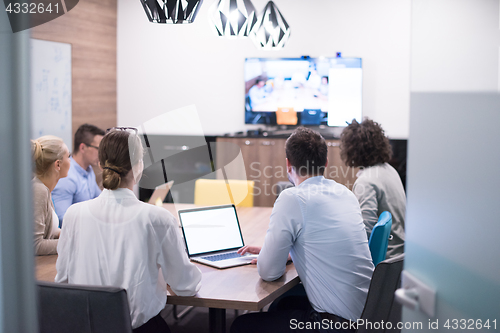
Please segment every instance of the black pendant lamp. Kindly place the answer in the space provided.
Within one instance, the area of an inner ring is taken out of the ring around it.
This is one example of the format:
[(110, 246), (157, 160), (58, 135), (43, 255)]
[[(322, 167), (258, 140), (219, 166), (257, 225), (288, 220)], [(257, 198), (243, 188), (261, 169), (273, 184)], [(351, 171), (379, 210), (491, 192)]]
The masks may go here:
[(159, 23), (167, 23), (174, 24), (189, 23), (193, 22), (201, 5), (204, 0), (140, 0), (142, 4), (150, 22)]
[(252, 31), (256, 27), (257, 21), (257, 14), (254, 6), (250, 0), (218, 0), (211, 6), (209, 14), (209, 19), (215, 29), (218, 36), (235, 37), (248, 37)]
[(277, 49), (281, 49), (287, 41), (290, 36), (290, 27), (279, 10), (273, 2), (274, 1), (269, 1), (266, 6), (262, 14), (258, 19), (258, 23), (256, 28), (252, 30), (251, 36), (257, 47), (268, 50)]

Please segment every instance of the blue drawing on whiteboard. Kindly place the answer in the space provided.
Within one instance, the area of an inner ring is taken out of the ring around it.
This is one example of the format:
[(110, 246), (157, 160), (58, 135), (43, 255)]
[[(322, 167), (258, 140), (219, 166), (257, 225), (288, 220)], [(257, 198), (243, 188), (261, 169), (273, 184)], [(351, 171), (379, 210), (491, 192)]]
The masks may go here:
[(32, 119), (32, 137), (35, 138), (42, 135), (54, 135), (62, 138), (68, 146), (71, 146), (72, 140), (71, 123), (72, 125), (71, 66), (71, 45), (62, 43), (44, 41), (32, 39), (31, 44), (31, 81), (32, 87), (31, 91)]
[(61, 61), (62, 59), (62, 50), (59, 48), (55, 47), (54, 50), (55, 55), (54, 56), (54, 61), (57, 63)]
[(51, 111), (55, 112), (60, 113), (60, 109), (59, 100), (57, 97), (52, 97), (51, 100)]

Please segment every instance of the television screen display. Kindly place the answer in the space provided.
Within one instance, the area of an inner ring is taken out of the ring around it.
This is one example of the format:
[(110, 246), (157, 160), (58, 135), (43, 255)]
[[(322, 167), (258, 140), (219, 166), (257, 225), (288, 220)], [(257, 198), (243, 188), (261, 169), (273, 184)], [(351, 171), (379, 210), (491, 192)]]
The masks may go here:
[(362, 71), (361, 58), (315, 58), (304, 57), (300, 58), (246, 58), (244, 67), (245, 83), (245, 124), (287, 125), (313, 125), (344, 126), (353, 119), (361, 121), (362, 115)]

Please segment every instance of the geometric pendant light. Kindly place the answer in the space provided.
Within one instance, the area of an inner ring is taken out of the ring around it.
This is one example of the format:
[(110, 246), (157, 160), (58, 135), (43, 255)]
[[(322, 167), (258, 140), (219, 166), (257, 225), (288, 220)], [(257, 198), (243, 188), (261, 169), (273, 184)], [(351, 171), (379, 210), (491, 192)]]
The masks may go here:
[(140, 0), (142, 4), (150, 22), (161, 23), (170, 23), (174, 24), (185, 23), (192, 23), (194, 20), (201, 5), (204, 0)]
[(282, 48), (290, 36), (290, 27), (279, 10), (273, 2), (269, 0), (262, 14), (258, 19), (257, 27), (252, 32), (251, 36), (257, 47), (268, 50)]
[(256, 27), (257, 19), (257, 14), (255, 8), (250, 0), (217, 0), (211, 7), (209, 13), (209, 20), (214, 27), (218, 36), (237, 37), (248, 37), (252, 31)]

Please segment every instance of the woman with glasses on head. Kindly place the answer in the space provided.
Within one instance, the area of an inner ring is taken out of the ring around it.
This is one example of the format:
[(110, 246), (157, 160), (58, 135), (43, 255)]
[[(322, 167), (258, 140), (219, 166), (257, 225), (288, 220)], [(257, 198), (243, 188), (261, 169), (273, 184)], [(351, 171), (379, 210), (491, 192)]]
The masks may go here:
[(60, 233), (58, 217), (55, 212), (51, 196), (51, 193), (59, 180), (67, 176), (70, 164), (68, 148), (60, 138), (53, 136), (43, 136), (39, 138), (31, 141), (32, 149), (32, 154), (35, 166), (35, 176), (32, 181), (34, 204), (34, 245), (36, 255), (43, 255), (56, 254), (59, 235)]
[(105, 189), (97, 198), (72, 205), (66, 212), (64, 225), (58, 247), (59, 255), (56, 265), (57, 271), (56, 281), (77, 284), (114, 286), (126, 289), (128, 298), (134, 333), (153, 332), (171, 332), (159, 313), (166, 306), (166, 283), (179, 296), (193, 296), (201, 287), (201, 271), (189, 261), (180, 236), (176, 219), (165, 209), (139, 201), (133, 193), (133, 187), (140, 179), (143, 169), (143, 147), (135, 129), (123, 128), (112, 128), (106, 134), (99, 145), (99, 162), (103, 170), (103, 184)]

